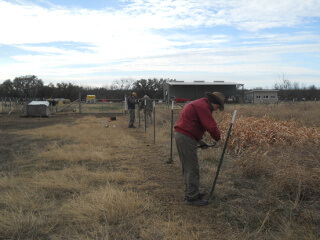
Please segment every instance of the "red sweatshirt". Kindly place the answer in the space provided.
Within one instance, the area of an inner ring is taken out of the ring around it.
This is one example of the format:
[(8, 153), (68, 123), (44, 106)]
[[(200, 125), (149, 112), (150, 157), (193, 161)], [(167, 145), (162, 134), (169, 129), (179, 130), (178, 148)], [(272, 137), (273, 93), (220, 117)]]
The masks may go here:
[(212, 115), (212, 111), (213, 109), (208, 99), (206, 98), (202, 98), (191, 102), (185, 106), (182, 110), (178, 121), (175, 126), (175, 131), (181, 133), (194, 139), (198, 141), (203, 137), (205, 131), (208, 131), (214, 140), (219, 141), (221, 137), (220, 132), (214, 119)]

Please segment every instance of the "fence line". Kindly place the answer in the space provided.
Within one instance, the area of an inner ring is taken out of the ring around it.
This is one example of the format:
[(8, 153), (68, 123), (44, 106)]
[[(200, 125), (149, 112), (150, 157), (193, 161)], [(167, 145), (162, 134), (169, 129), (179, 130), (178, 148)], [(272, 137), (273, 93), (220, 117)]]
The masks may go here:
[[(154, 144), (158, 143), (163, 147), (168, 148), (168, 152), (169, 156), (166, 163), (173, 163), (173, 156), (174, 146), (173, 142), (174, 125), (173, 127), (175, 121), (179, 114), (176, 114), (177, 110), (180, 111), (184, 106), (184, 104), (178, 104), (177, 105), (175, 101), (171, 106), (167, 103), (156, 103), (156, 101), (153, 101), (153, 113), (150, 115), (153, 115), (153, 122), (151, 119), (150, 124), (152, 125), (153, 131), (147, 131), (152, 127), (148, 124), (148, 115), (143, 108), (143, 117), (141, 117), (141, 112), (139, 108), (140, 107), (136, 108), (136, 115), (138, 116), (136, 120), (138, 124), (138, 129), (140, 129), (147, 133), (153, 141)], [(163, 124), (166, 124), (165, 128), (160, 129)], [(171, 120), (169, 126), (167, 123), (169, 123), (167, 120)], [(170, 140), (170, 146), (168, 143)]]
[(75, 112), (84, 113), (98, 113), (115, 114), (113, 113), (120, 114), (125, 114), (125, 106), (123, 101), (107, 101), (103, 99), (96, 99), (95, 102), (91, 103), (83, 101), (84, 100), (80, 101), (79, 106), (79, 110)]
[(1, 109), (0, 113), (5, 114), (9, 114), (13, 112), (25, 112), (26, 107), (24, 102), (20, 102), (14, 99), (12, 100), (13, 99), (5, 100), (7, 99), (2, 99), (0, 103), (0, 109)]

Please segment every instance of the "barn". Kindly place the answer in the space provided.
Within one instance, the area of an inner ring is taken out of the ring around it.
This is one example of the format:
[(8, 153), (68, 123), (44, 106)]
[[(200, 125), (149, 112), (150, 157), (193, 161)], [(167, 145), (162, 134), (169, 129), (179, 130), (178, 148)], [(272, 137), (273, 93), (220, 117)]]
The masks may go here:
[(177, 99), (189, 99), (190, 101), (201, 98), (205, 96), (205, 92), (221, 92), (226, 97), (226, 101), (233, 102), (242, 102), (242, 97), (237, 92), (237, 88), (242, 87), (243, 89), (243, 84), (235, 83), (234, 82), (216, 81), (211, 82), (199, 81), (188, 82), (182, 81), (173, 81), (164, 83), (163, 94), (163, 98), (165, 102), (169, 102), (170, 100)]

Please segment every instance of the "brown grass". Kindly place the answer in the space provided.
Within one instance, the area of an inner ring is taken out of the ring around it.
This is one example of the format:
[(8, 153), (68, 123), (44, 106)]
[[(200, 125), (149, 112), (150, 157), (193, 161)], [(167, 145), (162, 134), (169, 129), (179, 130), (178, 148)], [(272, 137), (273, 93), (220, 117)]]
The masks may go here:
[[(157, 214), (162, 211), (157, 203), (143, 190), (153, 188), (156, 183), (148, 183), (141, 168), (131, 162), (138, 156), (141, 143), (136, 141), (134, 137), (124, 131), (123, 123), (117, 122), (113, 123), (107, 128), (95, 117), (84, 117), (71, 124), (62, 124), (29, 130), (20, 130), (14, 134), (28, 136), (33, 140), (42, 141), (48, 141), (49, 145), (39, 149), (35, 144), (29, 155), (17, 153), (10, 169), (1, 173), (0, 178), (0, 236), (4, 239), (133, 239), (137, 238), (148, 239), (197, 239), (197, 230), (179, 216), (166, 217)], [(137, 149), (129, 152), (126, 149)]]

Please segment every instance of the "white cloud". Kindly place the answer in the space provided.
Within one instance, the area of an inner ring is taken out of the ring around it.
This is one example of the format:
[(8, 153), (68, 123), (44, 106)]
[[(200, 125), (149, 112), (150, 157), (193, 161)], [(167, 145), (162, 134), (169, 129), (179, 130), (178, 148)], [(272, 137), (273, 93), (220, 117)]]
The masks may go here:
[[(151, 37), (151, 42), (155, 37), (149, 30), (156, 29), (189, 28), (203, 26), (228, 25), (248, 30), (257, 30), (265, 28), (291, 26), (307, 21), (312, 17), (320, 17), (320, 2), (316, 0), (306, 0), (302, 1), (290, 0), (277, 1), (273, 0), (267, 0), (251, 1), (247, 0), (229, 1), (185, 0), (170, 1), (166, 0), (148, 0), (142, 1), (138, 0), (121, 10), (104, 10), (98, 11), (81, 9), (45, 8), (33, 5), (17, 5), (4, 1), (0, 1), (0, 31), (3, 33), (0, 42), (4, 44), (36, 43), (41, 42), (64, 41), (87, 42), (113, 44), (118, 41), (130, 44), (130, 42), (137, 43), (147, 37)], [(132, 41), (127, 41), (129, 36)]]
[(303, 1), (289, 0), (277, 1), (279, 0), (211, 0), (179, 0), (175, 1), (167, 0), (143, 0), (145, 1), (137, 0), (126, 11), (127, 14), (138, 13), (142, 16), (148, 14), (155, 16), (161, 16), (164, 21), (160, 24), (153, 27), (165, 28), (165, 23), (170, 23), (171, 27), (187, 27), (225, 25), (234, 26), (239, 28), (253, 31), (266, 28), (276, 27), (293, 26), (308, 21), (312, 17), (320, 17), (320, 2), (317, 0), (307, 0)]

